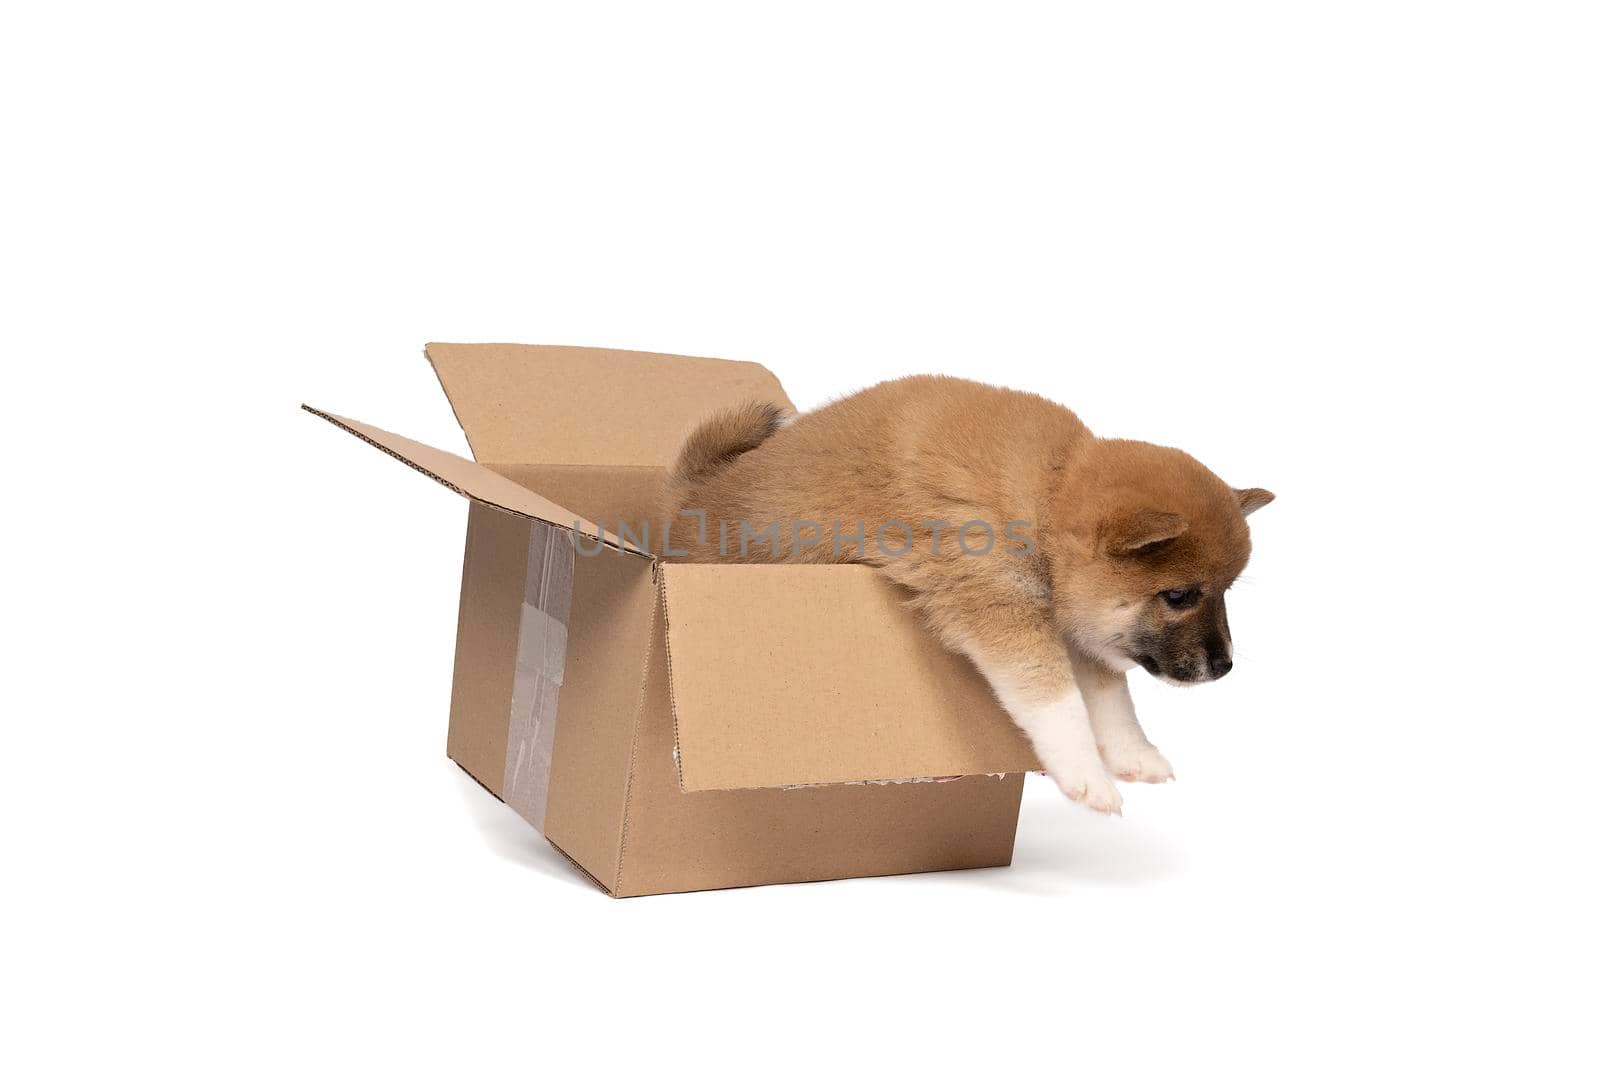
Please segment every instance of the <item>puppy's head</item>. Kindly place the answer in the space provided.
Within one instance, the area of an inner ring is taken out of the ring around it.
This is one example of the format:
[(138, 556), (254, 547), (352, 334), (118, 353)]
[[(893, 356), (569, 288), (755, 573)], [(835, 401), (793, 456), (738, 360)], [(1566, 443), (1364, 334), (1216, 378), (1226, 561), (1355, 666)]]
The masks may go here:
[(1274, 498), (1264, 489), (1234, 490), (1182, 451), (1132, 441), (1096, 440), (1064, 471), (1061, 486), (1052, 504), (1051, 526), (1060, 532), (1052, 565), (1058, 617), (1073, 644), (1120, 671), (1137, 664), (1156, 676), (1178, 685), (1218, 679), (1231, 669), (1233, 647), (1225, 609), (1225, 593), (1249, 561), (1250, 539), (1245, 517)]

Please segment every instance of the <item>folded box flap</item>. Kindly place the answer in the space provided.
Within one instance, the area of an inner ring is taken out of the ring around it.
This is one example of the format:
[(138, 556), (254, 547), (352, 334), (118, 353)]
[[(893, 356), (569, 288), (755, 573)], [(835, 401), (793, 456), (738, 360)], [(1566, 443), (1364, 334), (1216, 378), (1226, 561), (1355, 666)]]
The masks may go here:
[(854, 565), (667, 565), (661, 568), (670, 682), (682, 788), (689, 791), (902, 780), (1037, 769), (1037, 758), (969, 661), (942, 648), (904, 604), (901, 592), (869, 568)]
[[(569, 529), (578, 529), (593, 540), (597, 535), (597, 525), (582, 517), (497, 473), (464, 458), (354, 420), (304, 405), (306, 410), (334, 424), (466, 497), (496, 508)], [(618, 539), (615, 533), (606, 531), (602, 538), (613, 547), (641, 555), (648, 554), (636, 545)]]
[(688, 432), (709, 414), (742, 401), (763, 399), (789, 407), (788, 399), (774, 374), (756, 363), (593, 348), (539, 345), (430, 343), (425, 349), (478, 461), (490, 465), (522, 464), (666, 467), (671, 464)]

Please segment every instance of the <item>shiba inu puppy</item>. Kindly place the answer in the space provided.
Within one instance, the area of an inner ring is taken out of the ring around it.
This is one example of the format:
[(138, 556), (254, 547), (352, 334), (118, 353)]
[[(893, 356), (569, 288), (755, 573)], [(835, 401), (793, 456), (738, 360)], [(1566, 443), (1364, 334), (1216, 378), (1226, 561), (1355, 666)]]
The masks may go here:
[(944, 377), (912, 377), (875, 386), (797, 418), (770, 405), (750, 405), (717, 414), (695, 429), (683, 448), (667, 487), (667, 512), (699, 514), (700, 536), (672, 547), (689, 562), (854, 562), (872, 565), (912, 593), (912, 604), (943, 644), (970, 657), (1066, 796), (1103, 812), (1121, 812), (1115, 779), (1160, 783), (1173, 777), (1170, 764), (1146, 737), (1135, 715), (1124, 673), (1136, 665), (1169, 682), (1187, 684), (1221, 678), (1233, 665), (1224, 596), (1249, 559), (1248, 515), (1274, 499), (1265, 489), (1235, 490), (1183, 451), (1141, 442), (1096, 438), (1070, 410), (1035, 395)]

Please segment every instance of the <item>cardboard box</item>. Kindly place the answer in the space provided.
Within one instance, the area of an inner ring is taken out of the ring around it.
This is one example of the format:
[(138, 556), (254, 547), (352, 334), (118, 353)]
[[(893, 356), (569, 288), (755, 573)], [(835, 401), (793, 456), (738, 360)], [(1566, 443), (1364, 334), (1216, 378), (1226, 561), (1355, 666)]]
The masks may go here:
[(545, 346), (431, 344), (426, 351), (468, 440), (475, 462), (340, 416), (312, 411), (470, 499), (447, 752), (464, 770), (512, 807), (609, 894), (627, 896), (772, 883), (1009, 865), (1025, 771), (1038, 768), (1033, 753), (969, 662), (940, 648), (905, 607), (898, 590), (867, 566), (679, 564), (652, 556), (640, 524), (657, 516), (657, 493), (684, 437), (706, 414), (750, 397), (789, 403), (776, 377), (758, 364), (632, 352)]

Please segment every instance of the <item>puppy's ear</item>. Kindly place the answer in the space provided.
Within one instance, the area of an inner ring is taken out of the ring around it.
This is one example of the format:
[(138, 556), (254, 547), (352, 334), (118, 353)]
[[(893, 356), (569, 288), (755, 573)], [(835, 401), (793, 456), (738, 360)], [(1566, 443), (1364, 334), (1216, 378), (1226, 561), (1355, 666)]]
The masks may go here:
[(1102, 532), (1102, 542), (1108, 554), (1116, 556), (1127, 556), (1149, 551), (1181, 535), (1187, 528), (1188, 522), (1180, 515), (1147, 509), (1142, 509), (1116, 516), (1105, 525)]
[(1260, 488), (1235, 490), (1243, 515), (1248, 516), (1273, 501), (1276, 495), (1271, 492)]

